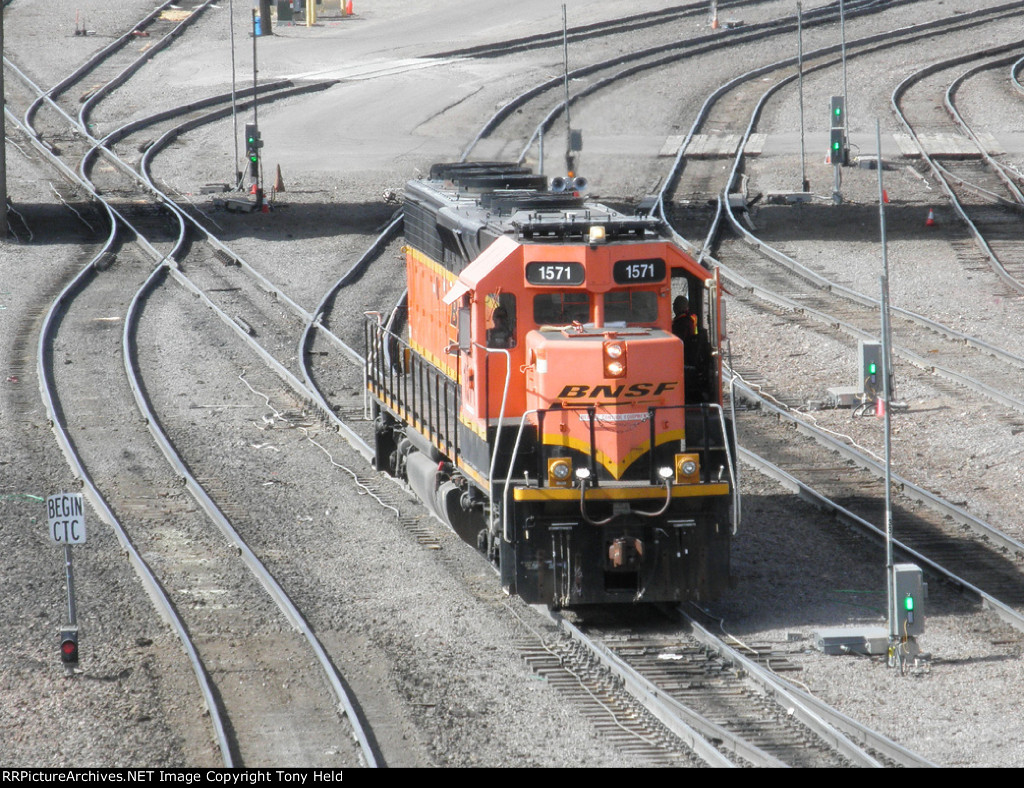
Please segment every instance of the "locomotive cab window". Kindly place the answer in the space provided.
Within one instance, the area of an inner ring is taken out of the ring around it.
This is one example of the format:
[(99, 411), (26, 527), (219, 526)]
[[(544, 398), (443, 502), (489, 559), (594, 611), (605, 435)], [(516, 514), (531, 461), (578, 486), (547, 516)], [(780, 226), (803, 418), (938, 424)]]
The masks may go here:
[(488, 311), (486, 325), (487, 346), (491, 348), (511, 348), (516, 346), (516, 299), (513, 294), (503, 293), (501, 294), (492, 294), (487, 297)]
[(574, 321), (582, 323), (590, 322), (590, 309), (589, 294), (585, 292), (573, 291), (564, 292), (546, 292), (536, 295), (533, 300), (534, 320), (538, 325), (568, 325)]
[(637, 290), (607, 292), (604, 297), (604, 320), (606, 325), (613, 323), (622, 323), (628, 325), (643, 323), (655, 323), (658, 318), (658, 297), (656, 292)]

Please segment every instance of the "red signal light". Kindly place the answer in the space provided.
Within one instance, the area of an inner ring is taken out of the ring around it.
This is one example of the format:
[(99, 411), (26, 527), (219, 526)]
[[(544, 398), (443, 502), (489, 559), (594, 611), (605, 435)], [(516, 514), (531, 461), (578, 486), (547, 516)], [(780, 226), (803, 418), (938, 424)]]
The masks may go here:
[(77, 664), (79, 660), (78, 649), (78, 635), (77, 628), (61, 629), (60, 655), (62, 662), (68, 664)]

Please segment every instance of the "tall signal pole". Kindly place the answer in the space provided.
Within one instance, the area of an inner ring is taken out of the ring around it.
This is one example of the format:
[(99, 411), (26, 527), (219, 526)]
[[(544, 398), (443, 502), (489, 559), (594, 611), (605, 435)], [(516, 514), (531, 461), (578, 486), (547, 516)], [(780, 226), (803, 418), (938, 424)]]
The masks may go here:
[(0, 242), (6, 241), (8, 232), (7, 211), (8, 198), (6, 172), (6, 124), (2, 98), (5, 94), (2, 60), (4, 49), (3, 22), (3, 3), (0, 1)]

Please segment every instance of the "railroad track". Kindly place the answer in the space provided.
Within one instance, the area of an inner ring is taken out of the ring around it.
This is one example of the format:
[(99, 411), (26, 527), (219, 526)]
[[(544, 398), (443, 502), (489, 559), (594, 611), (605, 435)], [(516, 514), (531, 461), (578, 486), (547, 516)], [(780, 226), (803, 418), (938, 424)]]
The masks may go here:
[[(218, 287), (222, 287), (224, 290), (226, 292), (239, 285), (237, 285), (233, 282), (229, 284), (225, 283), (220, 285), (217, 287), (210, 288), (208, 282), (206, 289), (208, 290), (212, 289), (214, 290), (218, 289)], [(262, 331), (258, 329), (255, 333), (262, 335)], [(188, 264), (184, 265), (187, 271)], [(327, 342), (332, 342), (333, 340), (328, 339)], [(226, 312), (229, 310), (222, 310)], [(329, 410), (333, 410), (333, 406), (332, 408)], [(304, 355), (306, 354), (301, 354)]]
[[(991, 68), (1001, 68), (1017, 62), (1022, 41), (996, 47), (984, 48), (970, 55), (947, 59), (933, 64), (909, 76), (899, 84), (892, 94), (892, 105), (900, 121), (920, 150), (922, 158), (936, 177), (956, 213), (967, 226), (992, 269), (1011, 294), (1024, 294), (1024, 238), (1019, 229), (1021, 215), (1024, 211), (1024, 196), (1019, 187), (1019, 177), (1002, 166), (988, 151), (985, 144), (956, 110), (954, 96), (958, 86), (972, 75)], [(943, 155), (935, 152), (925, 134), (949, 129), (951, 125), (973, 151), (970, 157)], [(933, 99), (937, 92), (942, 94), (945, 113), (940, 119), (935, 117)], [(964, 71), (964, 64), (979, 60), (984, 61)]]
[[(782, 403), (770, 391), (756, 390), (741, 381), (736, 388), (737, 395), (756, 404), (764, 417), (740, 420), (741, 455), (746, 461), (817, 504), (842, 513), (843, 518), (876, 539), (885, 540), (884, 464), (861, 448), (854, 446)], [(893, 477), (893, 531), (898, 549), (908, 560), (921, 564), (943, 581), (991, 609), (1018, 630), (1024, 631), (1024, 599), (1022, 577), (1024, 570), (1024, 546), (985, 521), (902, 477), (897, 471)]]
[[(295, 606), (187, 469), (159, 426), (136, 375), (135, 340), (140, 304), (155, 281), (186, 258), (189, 226), (184, 216), (159, 195), (140, 172), (91, 135), (86, 106), (76, 120), (17, 70), (25, 86), (40, 97), (25, 113), (36, 125), (45, 105), (49, 125), (65, 123), (72, 130), (58, 146), (36, 128), (19, 123), (22, 130), (69, 181), (76, 182), (107, 211), (110, 233), (104, 245), (53, 303), (40, 331), (38, 374), (58, 438), (96, 508), (114, 528), (166, 619), (172, 621), (193, 662), (224, 765), (264, 763), (273, 734), (283, 726), (330, 733), (324, 741), (310, 735), (305, 742), (279, 744), (284, 760), (312, 761), (303, 751), (332, 752), (340, 765), (377, 763), (378, 756), (332, 662)], [(240, 655), (222, 635), (233, 630), (237, 638), (260, 637), (269, 648)], [(190, 265), (210, 269), (218, 249), (208, 249), (206, 256), (189, 254)], [(241, 656), (257, 682), (231, 681), (240, 667)], [(144, 418), (111, 422), (111, 415), (131, 412), (133, 399)], [(116, 64), (106, 70), (118, 84), (133, 67)], [(127, 379), (104, 360), (123, 356)], [(267, 684), (293, 688), (284, 696), (266, 691)], [(315, 656), (298, 667), (295, 659), (311, 650)], [(180, 30), (168, 27), (163, 40), (173, 39)], [(261, 631), (277, 614), (283, 622)], [(80, 360), (73, 375), (68, 375), (72, 358)], [(66, 92), (76, 80), (70, 79), (56, 93)], [(334, 745), (336, 740), (353, 742), (352, 747)], [(226, 536), (233, 547), (225, 551), (222, 540)], [(94, 73), (102, 57), (86, 71)], [(268, 765), (282, 761), (272, 754)], [(105, 52), (124, 53), (123, 46)], [(145, 435), (147, 425), (157, 441)]]
[[(747, 766), (777, 767), (930, 766), (926, 760), (835, 712), (788, 684), (779, 674), (798, 669), (771, 646), (747, 648), (754, 653), (745, 657), (681, 610), (644, 608), (628, 612), (601, 610), (579, 614), (576, 623), (555, 613), (546, 613), (582, 648), (587, 664), (597, 661), (655, 718), (710, 765), (720, 767)], [(650, 733), (642, 738), (654, 740), (659, 727), (647, 722)], [(567, 670), (573, 677), (587, 672), (585, 666)], [(571, 692), (581, 691), (571, 679), (566, 679)], [(556, 670), (550, 663), (540, 660), (548, 669)]]

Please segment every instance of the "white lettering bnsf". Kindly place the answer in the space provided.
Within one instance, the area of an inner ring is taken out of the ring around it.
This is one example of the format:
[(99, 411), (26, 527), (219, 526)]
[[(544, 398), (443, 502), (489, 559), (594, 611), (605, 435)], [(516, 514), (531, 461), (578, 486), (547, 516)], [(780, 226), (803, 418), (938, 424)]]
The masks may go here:
[(609, 398), (632, 397), (641, 397), (661, 394), (676, 388), (678, 381), (670, 381), (656, 384), (652, 383), (637, 383), (629, 385), (610, 386), (602, 385), (595, 386), (581, 385), (566, 385), (558, 395), (556, 399), (591, 398), (605, 397)]

